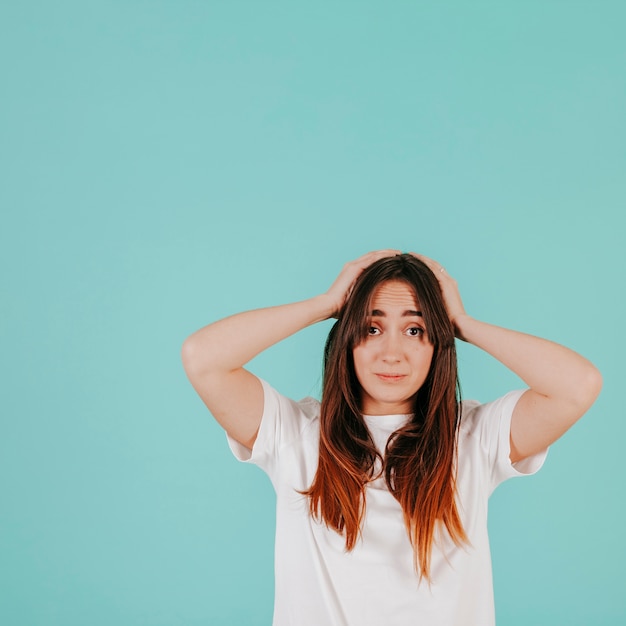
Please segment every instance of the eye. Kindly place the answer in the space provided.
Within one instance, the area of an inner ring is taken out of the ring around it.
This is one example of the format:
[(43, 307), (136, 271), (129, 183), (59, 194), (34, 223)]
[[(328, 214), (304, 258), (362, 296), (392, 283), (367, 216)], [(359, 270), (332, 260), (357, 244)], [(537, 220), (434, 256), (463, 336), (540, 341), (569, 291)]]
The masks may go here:
[(373, 336), (379, 334), (380, 332), (381, 331), (377, 328), (372, 326), (368, 328), (368, 334), (369, 336)]
[(424, 329), (418, 326), (414, 327), (412, 327), (408, 328), (406, 332), (409, 336), (420, 337), (424, 335)]

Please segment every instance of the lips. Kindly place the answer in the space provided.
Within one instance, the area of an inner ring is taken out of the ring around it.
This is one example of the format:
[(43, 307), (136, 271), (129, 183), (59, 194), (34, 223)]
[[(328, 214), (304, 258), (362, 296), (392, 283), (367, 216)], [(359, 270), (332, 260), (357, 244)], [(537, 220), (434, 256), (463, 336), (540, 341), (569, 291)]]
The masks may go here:
[(403, 374), (399, 374), (391, 373), (393, 374), (381, 373), (374, 374), (381, 380), (387, 382), (394, 382), (399, 381), (407, 377)]

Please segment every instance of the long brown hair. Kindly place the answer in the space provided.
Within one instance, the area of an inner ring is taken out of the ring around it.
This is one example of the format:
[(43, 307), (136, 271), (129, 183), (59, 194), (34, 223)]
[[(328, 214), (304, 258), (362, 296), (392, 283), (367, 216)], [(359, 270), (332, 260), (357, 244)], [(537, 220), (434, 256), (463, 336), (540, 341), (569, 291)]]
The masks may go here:
[[(403, 254), (378, 260), (362, 272), (328, 337), (324, 354), (324, 370), (320, 422), (319, 465), (311, 487), (303, 493), (308, 496), (311, 514), (345, 537), (347, 551), (354, 549), (365, 513), (365, 485), (376, 478), (376, 460), (379, 459), (388, 488), (402, 506), (406, 528), (414, 551), (414, 566), (421, 576), (430, 581), (430, 559), (437, 526), (442, 524), (458, 546), (467, 540), (456, 505), (455, 466), (460, 397), (453, 327), (448, 317), (438, 282), (431, 270), (414, 256)], [(391, 280), (402, 280), (413, 289), (421, 309), (429, 340), (434, 346), (432, 362), (426, 380), (415, 396), (412, 419), (389, 438), (383, 459), (376, 448), (361, 413), (361, 388), (355, 373), (353, 350), (367, 335), (373, 293), (380, 284)]]

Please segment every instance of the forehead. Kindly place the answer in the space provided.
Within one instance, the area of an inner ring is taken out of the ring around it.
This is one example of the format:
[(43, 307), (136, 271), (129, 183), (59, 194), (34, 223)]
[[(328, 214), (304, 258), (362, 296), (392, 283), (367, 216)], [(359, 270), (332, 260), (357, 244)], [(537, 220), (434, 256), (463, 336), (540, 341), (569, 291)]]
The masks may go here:
[(416, 295), (413, 289), (406, 282), (395, 280), (381, 283), (375, 290), (372, 295), (370, 309), (385, 310), (398, 308), (399, 309), (418, 309), (418, 303)]

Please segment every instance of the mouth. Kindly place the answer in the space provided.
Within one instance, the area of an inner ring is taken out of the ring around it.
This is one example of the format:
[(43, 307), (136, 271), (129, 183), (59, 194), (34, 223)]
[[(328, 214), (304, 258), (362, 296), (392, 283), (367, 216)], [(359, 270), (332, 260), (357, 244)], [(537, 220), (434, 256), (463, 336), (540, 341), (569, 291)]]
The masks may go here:
[(388, 374), (378, 373), (376, 374), (375, 374), (379, 379), (385, 382), (394, 382), (402, 380), (402, 379), (406, 378), (406, 375), (400, 374)]

